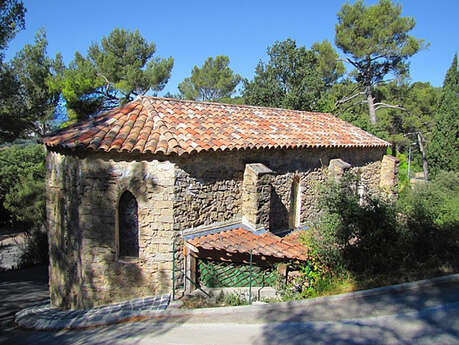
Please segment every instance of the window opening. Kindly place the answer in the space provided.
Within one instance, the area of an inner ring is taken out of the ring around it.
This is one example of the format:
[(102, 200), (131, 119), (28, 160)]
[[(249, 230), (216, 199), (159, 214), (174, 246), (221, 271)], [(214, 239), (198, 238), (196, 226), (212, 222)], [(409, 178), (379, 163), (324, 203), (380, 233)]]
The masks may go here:
[(298, 228), (300, 225), (301, 203), (301, 190), (300, 181), (298, 176), (296, 176), (293, 181), (291, 188), (291, 192), (290, 215), (290, 222), (289, 226), (292, 228)]
[(128, 190), (122, 194), (119, 203), (119, 208), (118, 212), (119, 220), (119, 256), (122, 257), (126, 256), (131, 257), (139, 257), (139, 242), (138, 219), (138, 205), (134, 196)]

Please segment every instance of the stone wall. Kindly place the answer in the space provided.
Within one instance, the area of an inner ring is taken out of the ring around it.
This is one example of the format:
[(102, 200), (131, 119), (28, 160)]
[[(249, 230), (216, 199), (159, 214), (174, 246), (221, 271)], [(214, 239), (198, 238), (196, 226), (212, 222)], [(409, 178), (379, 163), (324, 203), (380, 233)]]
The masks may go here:
[(380, 189), (384, 192), (387, 199), (394, 201), (397, 199), (398, 193), (398, 185), (399, 161), (396, 157), (385, 155), (381, 163), (381, 170), (380, 174), (379, 185)]
[(264, 227), (272, 231), (287, 229), (289, 225), (289, 220), (291, 197), (291, 187), (295, 177), (299, 178), (301, 193), (301, 216), (300, 223), (305, 224), (315, 216), (319, 210), (317, 204), (318, 193), (317, 187), (325, 181), (330, 159), (339, 158), (351, 164), (353, 170), (361, 175), (367, 189), (377, 191), (379, 182), (379, 170), (384, 150), (380, 149), (325, 149), (263, 150), (220, 152), (209, 152), (181, 158), (174, 158), (173, 162), (176, 166), (174, 217), (174, 229), (183, 230), (191, 228), (234, 219), (242, 219), (244, 176), (247, 164), (256, 163), (261, 163), (274, 172), (269, 175), (270, 183), (270, 210), (269, 225)]
[[(49, 152), (47, 158), (47, 213), (49, 225), (50, 254), (50, 292), (52, 305), (64, 308), (82, 308), (171, 291), (172, 244), (175, 240), (177, 268), (183, 265), (183, 242), (181, 231), (195, 227), (234, 220), (241, 221), (244, 213), (244, 200), (255, 208), (250, 216), (257, 227), (263, 227), (274, 232), (288, 228), (290, 211), (292, 184), (295, 178), (299, 180), (301, 195), (301, 210), (300, 225), (305, 224), (317, 214), (317, 187), (325, 181), (330, 159), (339, 158), (350, 164), (352, 169), (361, 175), (367, 189), (377, 190), (380, 180), (380, 165), (384, 153), (382, 149), (287, 149), (221, 152), (210, 152), (191, 155), (166, 157), (162, 162), (151, 156), (136, 156), (128, 154), (88, 154), (82, 157)], [(119, 257), (118, 218), (119, 199), (125, 191), (132, 193), (138, 203), (139, 258)], [(273, 172), (260, 175), (251, 187), (249, 183), (244, 186), (244, 173), (248, 164), (261, 163)], [(250, 201), (250, 190), (253, 186), (254, 193), (262, 193)]]
[[(173, 231), (173, 214), (174, 166), (168, 162), (148, 161), (119, 161), (93, 156), (82, 159), (72, 156), (49, 152), (47, 159), (47, 214), (49, 222), (50, 257), (50, 296), (53, 305), (64, 308), (85, 308), (106, 303), (120, 301), (139, 296), (152, 295), (170, 291), (172, 251), (172, 240), (179, 235)], [(139, 258), (119, 258), (118, 245), (117, 217), (119, 199), (126, 189), (135, 196), (138, 204)]]

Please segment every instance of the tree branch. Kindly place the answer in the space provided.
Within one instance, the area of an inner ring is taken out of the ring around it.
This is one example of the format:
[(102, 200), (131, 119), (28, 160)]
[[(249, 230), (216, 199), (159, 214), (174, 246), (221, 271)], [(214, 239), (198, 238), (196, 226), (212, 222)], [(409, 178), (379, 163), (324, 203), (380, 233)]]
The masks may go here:
[(351, 100), (360, 95), (364, 95), (366, 93), (362, 91), (359, 92), (351, 96), (343, 98), (344, 99), (338, 100), (335, 104), (335, 106), (339, 106), (339, 105), (347, 102)]
[(374, 61), (380, 58), (384, 58), (386, 56), (384, 55), (380, 55), (376, 56), (372, 58), (370, 58), (370, 61)]
[(361, 68), (360, 64), (356, 62), (351, 60), (351, 59), (345, 57), (343, 58), (338, 58), (338, 61), (346, 62), (351, 64), (352, 65), (356, 68), (360, 70), (361, 70)]
[(365, 100), (361, 101), (355, 102), (346, 107), (340, 111), (337, 115), (338, 116), (342, 114), (349, 109), (357, 105), (366, 104), (367, 102), (367, 100)]
[(108, 98), (115, 100), (119, 99), (115, 96), (112, 96), (109, 92), (110, 86), (111, 88), (111, 84), (110, 82), (104, 75), (99, 72), (97, 72), (97, 76), (99, 76), (103, 78), (105, 80), (106, 84), (104, 90), (105, 88), (105, 91), (101, 93), (104, 95)]
[(387, 108), (400, 109), (398, 110), (408, 111), (405, 108), (398, 105), (392, 105), (379, 102), (381, 103), (376, 103), (374, 104), (375, 108), (375, 112), (376, 111), (380, 109)]

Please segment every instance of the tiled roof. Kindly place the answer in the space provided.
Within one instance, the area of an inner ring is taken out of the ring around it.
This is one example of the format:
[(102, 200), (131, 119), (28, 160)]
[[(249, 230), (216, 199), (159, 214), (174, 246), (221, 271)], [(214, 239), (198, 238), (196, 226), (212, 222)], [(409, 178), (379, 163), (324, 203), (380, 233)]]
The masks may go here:
[(216, 233), (203, 235), (204, 236), (196, 237), (185, 241), (198, 249), (201, 248), (207, 250), (222, 250), (231, 253), (248, 253), (252, 250), (253, 255), (257, 255), (268, 256), (283, 259), (289, 259), (303, 261), (308, 260), (306, 247), (299, 243), (297, 232), (282, 238), (267, 232), (258, 235), (246, 230), (241, 227)]
[(318, 113), (241, 105), (235, 105), (189, 101), (151, 97), (140, 97), (134, 101), (88, 120), (68, 127), (42, 139), (47, 146), (74, 150), (82, 150), (149, 153), (167, 155), (220, 150), (274, 148), (318, 147), (386, 147), (388, 143), (328, 113)]

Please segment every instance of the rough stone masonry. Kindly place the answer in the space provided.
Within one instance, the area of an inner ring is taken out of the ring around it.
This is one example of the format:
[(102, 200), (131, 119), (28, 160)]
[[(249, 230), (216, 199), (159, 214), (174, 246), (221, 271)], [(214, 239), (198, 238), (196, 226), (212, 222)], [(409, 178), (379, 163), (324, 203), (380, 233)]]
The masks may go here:
[[(181, 232), (187, 229), (229, 221), (243, 221), (255, 229), (262, 228), (274, 232), (292, 228), (292, 185), (296, 179), (300, 193), (298, 226), (304, 225), (319, 212), (317, 204), (317, 186), (325, 182), (331, 162), (338, 159), (347, 164), (343, 167), (359, 173), (367, 192), (381, 190), (392, 197), (396, 189), (397, 160), (384, 155), (385, 148), (279, 149), (266, 149), (224, 152), (205, 152), (160, 160), (154, 155), (132, 155), (125, 153), (93, 153), (75, 154), (49, 149), (47, 157), (47, 215), (49, 223), (50, 267), (50, 293), (52, 305), (66, 309), (81, 309), (138, 297), (171, 292), (172, 242), (175, 241), (176, 263), (179, 267), (183, 262)], [(120, 255), (123, 239), (119, 237), (120, 198), (126, 190), (136, 198), (138, 210), (138, 256), (131, 257)], [(331, 164), (334, 172), (342, 168), (342, 164)]]

